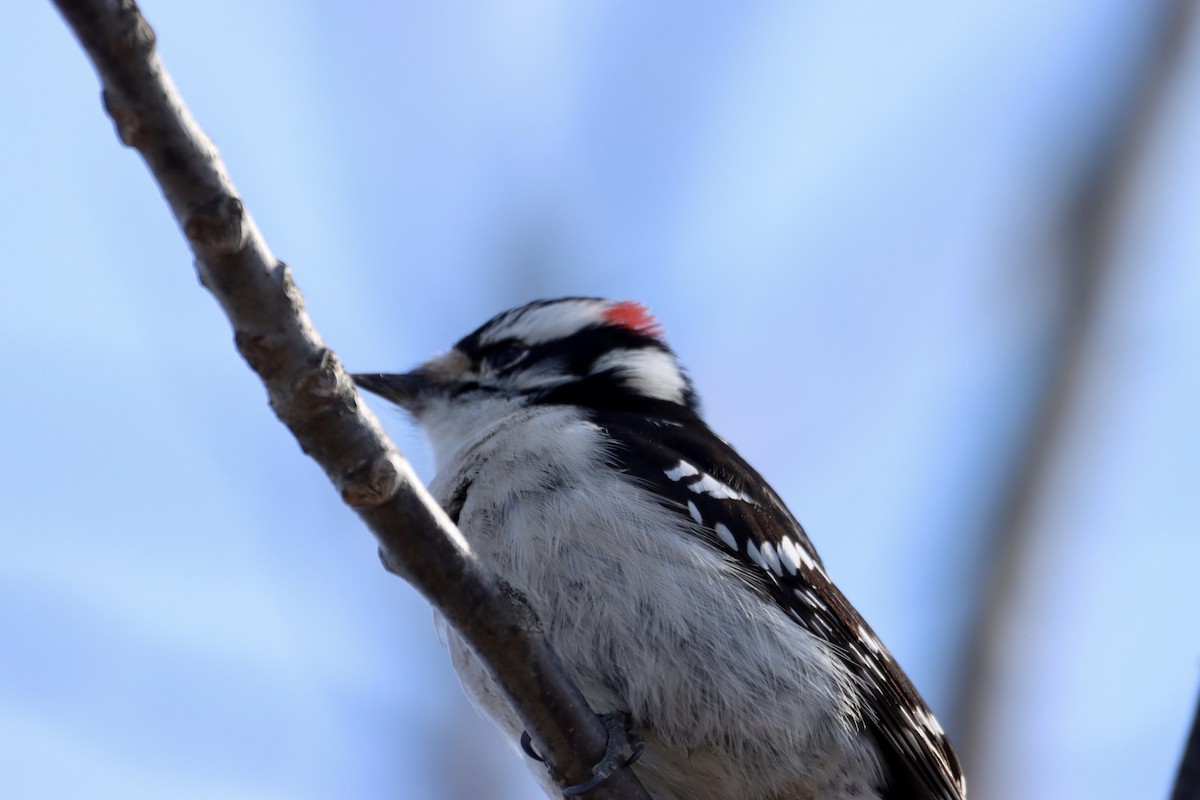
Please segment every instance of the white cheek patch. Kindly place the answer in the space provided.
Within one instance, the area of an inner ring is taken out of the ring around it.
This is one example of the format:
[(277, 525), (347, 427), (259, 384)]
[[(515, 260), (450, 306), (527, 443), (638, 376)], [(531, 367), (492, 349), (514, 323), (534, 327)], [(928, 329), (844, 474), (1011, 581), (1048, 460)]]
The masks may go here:
[(670, 354), (655, 347), (646, 347), (635, 349), (621, 349), (606, 354), (594, 363), (590, 375), (614, 369), (622, 381), (632, 390), (642, 395), (675, 403), (683, 403), (687, 385), (676, 361)]

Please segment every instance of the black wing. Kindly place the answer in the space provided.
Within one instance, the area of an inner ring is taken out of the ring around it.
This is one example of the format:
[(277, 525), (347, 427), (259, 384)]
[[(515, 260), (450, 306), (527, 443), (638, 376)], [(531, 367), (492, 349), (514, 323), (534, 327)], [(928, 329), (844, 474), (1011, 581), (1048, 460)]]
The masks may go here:
[(774, 490), (725, 442), (710, 431), (697, 415), (681, 420), (676, 414), (660, 417), (606, 410), (594, 412), (593, 420), (617, 443), (612, 455), (616, 466), (665, 499), (669, 508), (689, 515), (700, 525), (709, 544), (734, 559), (743, 568), (739, 571), (752, 589), (772, 597), (811, 633), (830, 643), (860, 681), (872, 732), (886, 761), (890, 781), (884, 796), (896, 800), (963, 800), (966, 785), (956, 756), (947, 738), (914, 687), (875, 634), (829, 578), (806, 533)]

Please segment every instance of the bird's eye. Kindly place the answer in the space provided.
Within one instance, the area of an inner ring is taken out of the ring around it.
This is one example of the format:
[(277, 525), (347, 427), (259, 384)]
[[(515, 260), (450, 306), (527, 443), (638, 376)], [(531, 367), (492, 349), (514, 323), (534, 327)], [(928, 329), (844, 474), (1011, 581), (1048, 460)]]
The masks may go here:
[(498, 345), (487, 357), (488, 362), (495, 370), (503, 370), (514, 366), (528, 354), (527, 348), (515, 342), (508, 342)]

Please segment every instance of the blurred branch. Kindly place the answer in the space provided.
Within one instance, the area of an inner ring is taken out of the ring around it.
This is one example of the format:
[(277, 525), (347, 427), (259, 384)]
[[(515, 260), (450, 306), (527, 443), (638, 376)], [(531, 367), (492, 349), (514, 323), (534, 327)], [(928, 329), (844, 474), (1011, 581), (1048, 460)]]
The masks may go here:
[[(233, 326), (237, 348), (266, 386), (272, 409), (377, 537), (385, 564), (411, 582), (449, 620), (491, 668), (557, 779), (566, 784), (582, 784), (605, 753), (608, 734), (565, 672), (528, 607), (472, 557), (456, 528), (421, 485), (412, 470), (360, 400), (345, 371), (314, 329), (287, 266), (275, 259), (242, 203), (212, 143), (196, 124), (155, 54), (155, 35), (132, 0), (56, 0), (56, 5), (89, 55), (103, 83), (103, 102), (123, 143), (137, 149), (151, 170), (192, 249), (201, 281), (216, 297)], [(630, 770), (620, 770), (587, 797), (640, 799), (648, 797)]]
[(1160, 121), (1171, 84), (1183, 56), (1196, 11), (1195, 0), (1166, 0), (1139, 73), (1130, 81), (1127, 95), (1118, 103), (1111, 129), (1069, 200), (1066, 216), (1066, 246), (1060, 290), (1061, 306), (1050, 340), (1047, 367), (1039, 396), (1009, 476), (995, 520), (985, 540), (983, 594), (974, 619), (968, 623), (965, 666), (951, 723), (968, 776), (986, 765), (988, 728), (997, 717), (990, 705), (999, 700), (998, 683), (1004, 652), (1013, 643), (1008, 633), (1016, 629), (1020, 593), (1025, 588), (1020, 575), (1035, 555), (1035, 511), (1084, 389), (1084, 365), (1096, 333), (1096, 321), (1113, 260), (1115, 241), (1129, 201), (1130, 189), (1145, 160), (1154, 129)]

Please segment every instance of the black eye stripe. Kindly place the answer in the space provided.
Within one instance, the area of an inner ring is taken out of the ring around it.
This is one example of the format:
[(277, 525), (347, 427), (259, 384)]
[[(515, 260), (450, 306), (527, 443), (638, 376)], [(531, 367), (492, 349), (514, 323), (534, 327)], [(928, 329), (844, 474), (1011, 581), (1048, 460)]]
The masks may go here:
[(530, 352), (529, 348), (517, 340), (506, 340), (488, 348), (484, 351), (483, 358), (495, 369), (501, 371), (515, 366), (526, 358)]
[(482, 391), (483, 388), (479, 382), (475, 381), (471, 381), (458, 384), (449, 392), (449, 396), (453, 398), (458, 398)]

